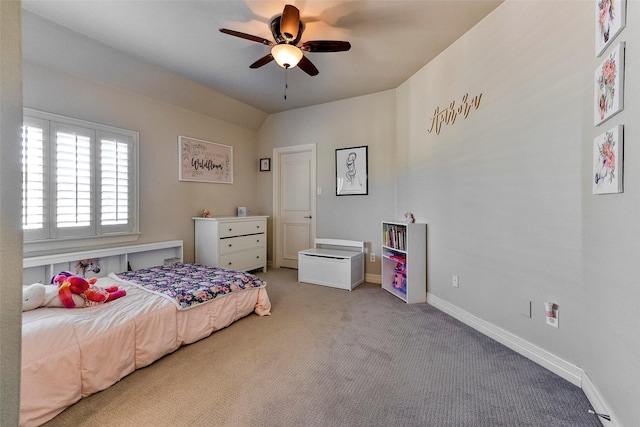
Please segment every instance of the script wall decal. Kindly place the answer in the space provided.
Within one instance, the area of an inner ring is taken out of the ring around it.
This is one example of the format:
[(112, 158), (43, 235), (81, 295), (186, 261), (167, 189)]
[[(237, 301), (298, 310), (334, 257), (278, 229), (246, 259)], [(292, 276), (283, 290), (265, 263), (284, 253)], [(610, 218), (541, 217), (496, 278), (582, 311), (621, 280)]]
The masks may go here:
[(466, 119), (472, 108), (479, 109), (482, 93), (473, 97), (469, 101), (469, 96), (467, 92), (462, 98), (461, 104), (456, 107), (456, 100), (452, 101), (448, 107), (441, 110), (439, 106), (436, 108), (431, 120), (431, 126), (428, 131), (428, 133), (435, 132), (436, 135), (439, 135), (443, 125), (453, 125), (459, 115)]

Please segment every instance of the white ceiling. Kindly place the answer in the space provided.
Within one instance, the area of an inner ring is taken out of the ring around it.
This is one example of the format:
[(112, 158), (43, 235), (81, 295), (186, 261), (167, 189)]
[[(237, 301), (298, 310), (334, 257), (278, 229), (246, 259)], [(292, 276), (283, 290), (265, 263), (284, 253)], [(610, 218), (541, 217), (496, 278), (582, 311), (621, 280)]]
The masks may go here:
[[(272, 40), (269, 24), (272, 18), (282, 13), (286, 1), (261, 1), (225, 0), (206, 1), (76, 0), (22, 0), (23, 9), (83, 35), (153, 66), (158, 66), (268, 113), (273, 113), (301, 107), (334, 101), (396, 88), (499, 5), (504, 0), (395, 0), (383, 1), (373, 0), (341, 1), (290, 0), (300, 11), (301, 20), (306, 24), (301, 42), (312, 40), (343, 40), (351, 42), (351, 51), (335, 53), (305, 53), (319, 70), (319, 75), (312, 77), (297, 68), (286, 71), (273, 62), (258, 69), (250, 69), (249, 65), (269, 52), (269, 46), (220, 33), (219, 28), (227, 28)], [(284, 99), (285, 75), (288, 81), (287, 100)]]

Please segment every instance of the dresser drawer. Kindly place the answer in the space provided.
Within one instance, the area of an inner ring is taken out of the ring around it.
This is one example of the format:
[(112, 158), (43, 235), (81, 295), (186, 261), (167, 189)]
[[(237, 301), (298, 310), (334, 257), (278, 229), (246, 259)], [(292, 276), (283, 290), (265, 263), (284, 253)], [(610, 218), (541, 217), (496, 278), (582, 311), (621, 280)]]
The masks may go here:
[(266, 264), (265, 255), (265, 248), (257, 248), (251, 250), (235, 253), (220, 256), (220, 260), (219, 267), (240, 270), (249, 270), (260, 267)]
[(260, 233), (265, 233), (266, 231), (265, 220), (251, 220), (249, 221), (237, 221), (221, 222), (219, 225), (219, 234), (220, 238), (237, 236)]
[(266, 271), (267, 265), (267, 216), (252, 216), (248, 217), (194, 218), (195, 223), (195, 263), (216, 267), (228, 268), (243, 271), (262, 269), (262, 271)]
[(266, 245), (266, 241), (265, 234), (257, 234), (253, 235), (248, 235), (237, 237), (224, 238), (219, 240), (220, 255), (222, 255), (254, 248), (264, 248)]

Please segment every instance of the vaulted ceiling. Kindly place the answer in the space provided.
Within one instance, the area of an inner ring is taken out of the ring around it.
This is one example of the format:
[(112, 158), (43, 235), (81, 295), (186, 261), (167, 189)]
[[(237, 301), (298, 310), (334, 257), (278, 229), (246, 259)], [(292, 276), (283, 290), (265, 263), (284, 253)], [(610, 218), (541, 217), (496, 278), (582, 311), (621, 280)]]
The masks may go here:
[[(309, 76), (297, 67), (286, 71), (273, 62), (257, 69), (250, 69), (249, 65), (269, 53), (269, 47), (259, 43), (223, 34), (218, 29), (226, 28), (272, 40), (269, 24), (274, 17), (282, 13), (286, 2), (229, 0), (223, 1), (183, 1), (22, 0), (23, 10), (58, 24), (110, 48), (153, 66), (163, 68), (270, 114), (291, 109), (349, 98), (395, 88), (435, 57), (500, 4), (503, 0), (389, 0), (332, 1), (290, 0), (300, 11), (300, 16), (305, 26), (301, 42), (312, 40), (344, 40), (351, 42), (352, 50), (336, 53), (305, 53), (319, 70), (318, 76)], [(285, 80), (288, 85), (285, 101)]]

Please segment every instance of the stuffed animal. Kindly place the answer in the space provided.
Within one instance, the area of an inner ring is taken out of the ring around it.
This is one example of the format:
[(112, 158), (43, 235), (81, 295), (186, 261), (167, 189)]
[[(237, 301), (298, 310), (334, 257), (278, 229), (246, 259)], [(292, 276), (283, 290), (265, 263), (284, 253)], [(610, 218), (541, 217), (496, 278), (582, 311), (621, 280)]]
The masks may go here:
[[(77, 307), (74, 301), (72, 295), (83, 295), (90, 286), (90, 282), (79, 276), (74, 275), (70, 272), (62, 271), (52, 278), (50, 283), (58, 286), (58, 296), (64, 307), (71, 308)], [(96, 279), (91, 279), (94, 284)]]
[(69, 272), (63, 271), (58, 274), (51, 279), (51, 283), (59, 285), (58, 295), (64, 306), (68, 308), (75, 308), (76, 304), (72, 295), (78, 295), (82, 296), (88, 306), (104, 303), (117, 299), (126, 295), (126, 290), (121, 290), (116, 286), (105, 288), (94, 286), (97, 280), (95, 277), (88, 280), (82, 277), (73, 274)]
[[(59, 286), (55, 285), (46, 285), (39, 283), (35, 283), (23, 287), (23, 298), (22, 311), (27, 311), (42, 307), (64, 307), (64, 306), (58, 295)], [(85, 299), (79, 295), (73, 294), (72, 297), (76, 307), (85, 307), (86, 305)]]

